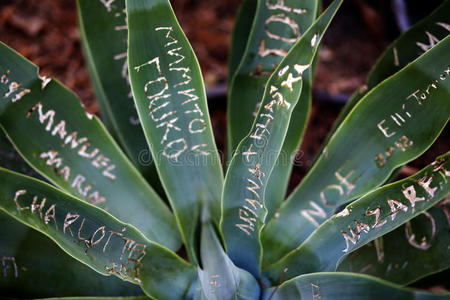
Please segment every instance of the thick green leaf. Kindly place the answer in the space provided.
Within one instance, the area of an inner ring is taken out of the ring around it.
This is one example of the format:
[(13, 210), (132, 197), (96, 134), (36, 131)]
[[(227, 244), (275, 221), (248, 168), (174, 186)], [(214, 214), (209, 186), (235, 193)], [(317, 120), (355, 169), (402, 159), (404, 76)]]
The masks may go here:
[(286, 280), (302, 274), (324, 271), (334, 271), (337, 267), (339, 261), (349, 253), (357, 249), (371, 241), (391, 231), (435, 205), (450, 192), (450, 151), (424, 169), (412, 176), (400, 181), (384, 186), (369, 193), (353, 202), (339, 213), (333, 216), (319, 227), (306, 241), (279, 261), (269, 266), (263, 272), (272, 283), (278, 282), (283, 275)]
[(378, 60), (369, 74), (367, 84), (369, 90), (389, 76), (395, 73), (411, 62), (419, 56), (431, 48), (450, 34), (449, 14), (450, 6), (450, 0), (445, 0), (441, 6), (437, 8), (434, 12), (401, 35), (397, 40), (393, 42)]
[(357, 103), (373, 88), (381, 82), (401, 69), (433, 46), (440, 40), (450, 34), (450, 25), (448, 21), (448, 16), (450, 8), (450, 1), (446, 0), (435, 11), (421, 21), (414, 25), (393, 42), (380, 57), (369, 73), (367, 85), (354, 93), (340, 113), (332, 128), (325, 139), (324, 147), (335, 131)]
[(196, 262), (196, 231), (200, 223), (200, 214), (202, 207), (206, 207), (213, 221), (218, 223), (220, 216), (220, 200), (223, 178), (220, 159), (213, 137), (206, 100), (205, 91), (198, 62), (187, 39), (178, 24), (168, 0), (147, 1), (141, 0), (127, 0), (127, 9), (129, 32), (129, 69), (132, 89), (138, 112), (150, 148), (155, 157), (156, 166), (179, 225), (191, 261)]
[[(248, 133), (259, 105), (265, 86), (270, 75), (280, 62), (295, 42), (312, 24), (318, 12), (319, 1), (310, 1), (303, 3), (291, 1), (283, 1), (276, 3), (269, 1), (259, 1), (254, 22), (241, 63), (235, 74), (233, 68), (233, 61), (230, 62), (230, 76), (235, 75), (232, 81), (230, 85), (228, 131), (228, 150), (230, 157), (235, 150), (239, 141)], [(312, 68), (308, 68), (302, 76), (304, 80), (299, 101), (292, 114), (288, 132), (277, 162), (271, 174), (265, 194), (267, 213), (267, 219), (271, 219), (276, 210), (284, 199), (292, 166), (292, 160), (299, 146), (306, 124), (311, 104), (311, 94)], [(236, 44), (241, 45), (240, 35), (235, 34)], [(250, 32), (243, 32), (247, 38)], [(253, 20), (243, 15), (241, 18)]]
[(144, 176), (158, 191), (162, 190), (148, 145), (145, 139), (135, 107), (129, 81), (127, 61), (127, 28), (125, 6), (125, 0), (107, 2), (96, 0), (78, 0), (78, 13), (82, 44), (90, 75), (92, 81), (102, 117), (109, 131), (114, 135), (134, 164)]
[(201, 286), (202, 297), (209, 300), (236, 299), (259, 299), (260, 289), (258, 284), (253, 276), (244, 270), (237, 268), (226, 254), (219, 241), (213, 226), (209, 223), (202, 226), (201, 241), (201, 250), (202, 268), (198, 268), (199, 279)]
[(177, 249), (181, 243), (173, 216), (168, 208), (124, 155), (98, 119), (86, 113), (77, 97), (56, 81), (39, 77), (37, 67), (4, 44), (0, 44), (0, 92), (0, 124), (18, 151), (28, 163), (50, 181), (66, 191), (93, 204), (105, 209), (119, 218), (137, 227), (149, 238), (172, 249)]
[(160, 299), (177, 299), (185, 296), (195, 280), (196, 273), (194, 268), (169, 250), (147, 239), (133, 226), (120, 221), (103, 210), (62, 192), (45, 183), (4, 169), (0, 169), (0, 208), (18, 220), (48, 236), (70, 255), (103, 275), (114, 275), (127, 281), (140, 285), (147, 295)]
[[(306, 70), (303, 77), (302, 89), (299, 100), (293, 111), (285, 140), (277, 162), (270, 176), (269, 182), (266, 189), (265, 194), (267, 213), (266, 220), (271, 220), (274, 216), (285, 198), (293, 165), (293, 160), (295, 159), (297, 151), (300, 146), (308, 121), (310, 113), (312, 100), (312, 83), (314, 75), (315, 66), (318, 60), (318, 56), (316, 53), (311, 68)], [(317, 1), (317, 18), (320, 14), (322, 5), (321, 1)]]
[(0, 256), (1, 260), (0, 287), (2, 297), (28, 298), (35, 297), (60, 297), (77, 295), (82, 296), (112, 296), (139, 295), (143, 293), (139, 287), (114, 277), (103, 276), (66, 254), (50, 240), (38, 232), (25, 226), (0, 210)]
[(263, 299), (267, 300), (314, 299), (325, 299), (342, 300), (346, 299), (375, 300), (386, 298), (390, 299), (403, 300), (436, 299), (448, 299), (449, 294), (441, 294), (402, 288), (401, 287), (379, 279), (365, 275), (359, 275), (348, 273), (313, 273), (315, 274), (302, 275), (284, 283), (278, 288), (267, 289)]
[(319, 43), (326, 29), (342, 1), (334, 1), (326, 11), (292, 48), (269, 79), (256, 119), (249, 133), (240, 143), (234, 155), (226, 175), (222, 204), (223, 212), (221, 224), (228, 255), (237, 266), (250, 272), (255, 276), (259, 276), (261, 255), (260, 235), (266, 216), (266, 209), (264, 205), (264, 193), (269, 177), (274, 166), (286, 135), (292, 112), (301, 92), (303, 71), (310, 67)]
[(409, 222), (395, 230), (379, 238), (350, 254), (345, 259), (338, 267), (337, 271), (361, 273), (374, 276), (399, 284), (406, 285), (428, 275), (444, 270), (450, 267), (450, 258), (448, 254), (448, 246), (450, 243), (450, 239), (448, 202), (443, 201), (441, 204), (434, 207), (416, 217)]
[(262, 98), (265, 86), (270, 76), (293, 45), (311, 25), (316, 17), (319, 1), (305, 1), (301, 3), (291, 0), (281, 1), (259, 0), (257, 6), (256, 12), (249, 38), (244, 54), (230, 84), (228, 116), (228, 145), (230, 158), (241, 140), (246, 136), (253, 123), (255, 114), (258, 110), (259, 102)]
[[(90, 280), (94, 280), (96, 289), (90, 295), (102, 295), (108, 291), (113, 295), (119, 293), (125, 295), (128, 288), (129, 294), (139, 294), (140, 289), (130, 284), (123, 284), (121, 280), (106, 278), (78, 263), (72, 266), (76, 261), (68, 256), (52, 243), (46, 240), (39, 234), (0, 211), (0, 243), (1, 273), (0, 288), (2, 296), (17, 297), (41, 297), (61, 295), (71, 295), (76, 294), (83, 295)], [(0, 166), (35, 177), (41, 177), (19, 155), (4, 133), (0, 131)], [(41, 282), (49, 282), (54, 280), (58, 278), (59, 282), (58, 286), (43, 284)], [(60, 274), (70, 275), (61, 279)], [(108, 283), (115, 283), (112, 288)], [(48, 268), (49, 272), (41, 272)], [(70, 266), (70, 272), (65, 271)], [(84, 273), (82, 277), (78, 275)]]
[(231, 39), (231, 43), (229, 56), (228, 69), (228, 80), (230, 83), (235, 73), (244, 54), (248, 40), (252, 27), (253, 22), (257, 6), (257, 0), (242, 0), (237, 15), (236, 15)]
[[(312, 90), (311, 86), (312, 82), (312, 76), (314, 67), (314, 63), (313, 61), (311, 68), (306, 70), (304, 73), (301, 93), (298, 101), (292, 113), (287, 133), (281, 150), (276, 163), (272, 171), (264, 194), (267, 213), (266, 220), (271, 220), (282, 203), (285, 197), (293, 165), (292, 162), (300, 145), (308, 120), (311, 106), (312, 94)], [(316, 54), (314, 58), (318, 58)]]
[(263, 234), (264, 256), (264, 266), (272, 263), (296, 247), (310, 235), (337, 207), (366, 193), (384, 182), (395, 169), (420, 155), (430, 146), (444, 128), (450, 116), (450, 67), (447, 63), (450, 59), (450, 38), (447, 37), (397, 74), (375, 88), (360, 101), (337, 130), (311, 170), (280, 209), (279, 217), (269, 222)]

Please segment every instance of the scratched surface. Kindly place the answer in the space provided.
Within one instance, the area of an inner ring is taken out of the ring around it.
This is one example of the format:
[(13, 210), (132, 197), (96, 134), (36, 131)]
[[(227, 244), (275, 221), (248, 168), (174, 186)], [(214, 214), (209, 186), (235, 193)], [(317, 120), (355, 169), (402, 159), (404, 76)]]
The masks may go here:
[[(365, 96), (347, 117), (320, 155), (316, 163), (301, 183), (282, 206), (278, 217), (269, 222), (263, 233), (266, 265), (299, 246), (315, 229), (331, 215), (338, 206), (354, 199), (383, 183), (396, 168), (416, 158), (430, 146), (443, 130), (450, 114), (449, 89), (450, 80), (448, 80), (450, 69), (448, 62), (450, 55), (447, 50), (450, 40), (448, 36), (391, 79), (384, 82)], [(428, 126), (421, 126), (422, 122), (426, 122)]]
[(107, 210), (122, 220), (134, 224), (150, 238), (175, 250), (181, 245), (173, 216), (168, 208), (126, 157), (98, 119), (86, 112), (79, 99), (72, 93), (56, 81), (38, 75), (38, 68), (4, 44), (0, 44), (0, 100), (0, 124), (21, 154), (40, 174), (59, 187), (77, 197)]
[(84, 54), (94, 88), (102, 119), (109, 132), (113, 135), (137, 168), (160, 195), (164, 194), (153, 163), (153, 159), (142, 130), (133, 99), (129, 80), (127, 56), (127, 29), (125, 5), (125, 0), (108, 2), (82, 0), (77, 2), (78, 6), (79, 26)]
[(449, 201), (444, 200), (434, 207), (418, 216), (399, 228), (377, 239), (347, 256), (336, 270), (343, 272), (350, 272), (361, 273), (378, 277), (402, 285), (406, 285), (423, 277), (447, 269), (450, 265), (450, 259), (447, 253), (447, 246), (450, 240), (450, 235), (449, 228), (450, 224)]
[[(157, 298), (177, 298), (182, 297), (193, 283), (196, 273), (194, 268), (168, 249), (150, 241), (134, 227), (118, 220), (103, 210), (62, 192), (42, 182), (0, 168), (0, 178), (5, 184), (0, 187), (0, 208), (13, 217), (52, 239), (62, 249), (76, 259), (103, 275), (113, 275), (123, 280), (140, 285), (146, 293)], [(167, 283), (171, 288), (166, 288)]]
[[(15, 220), (3, 212), (0, 213), (0, 288), (4, 297), (51, 297), (80, 295), (78, 296), (127, 295), (131, 296), (142, 294), (141, 290), (135, 285), (125, 282), (118, 278), (102, 276), (85, 265), (80, 263), (65, 253), (49, 239), (36, 231)], [(59, 278), (57, 284), (50, 284), (55, 278)]]
[(129, 46), (128, 59), (131, 83), (135, 102), (144, 132), (155, 159), (157, 169), (171, 205), (191, 261), (197, 263), (196, 246), (198, 238), (197, 232), (201, 217), (206, 215), (218, 225), (220, 217), (220, 198), (222, 190), (223, 177), (221, 163), (212, 133), (204, 86), (199, 65), (191, 47), (172, 12), (169, 1), (162, 0), (150, 2), (131, 0), (127, 4), (129, 35)]
[(283, 274), (285, 279), (290, 279), (297, 275), (318, 272), (331, 272), (335, 270), (339, 262), (348, 254), (375, 239), (393, 230), (437, 204), (448, 195), (450, 188), (450, 152), (439, 157), (430, 165), (416, 174), (403, 180), (384, 186), (369, 193), (353, 202), (340, 212), (329, 219), (324, 223), (299, 247), (274, 264), (268, 266), (264, 273), (272, 283), (278, 282)]
[[(265, 222), (266, 214), (264, 192), (268, 183), (268, 178), (276, 162), (286, 136), (292, 112), (297, 102), (302, 89), (303, 73), (310, 68), (321, 39), (341, 3), (340, 1), (334, 1), (294, 46), (269, 79), (262, 101), (253, 125), (249, 133), (240, 143), (234, 155), (226, 176), (223, 198), (223, 215), (221, 224), (229, 256), (237, 266), (246, 269), (255, 276), (259, 276), (261, 256), (260, 234)], [(243, 246), (248, 251), (241, 251)]]

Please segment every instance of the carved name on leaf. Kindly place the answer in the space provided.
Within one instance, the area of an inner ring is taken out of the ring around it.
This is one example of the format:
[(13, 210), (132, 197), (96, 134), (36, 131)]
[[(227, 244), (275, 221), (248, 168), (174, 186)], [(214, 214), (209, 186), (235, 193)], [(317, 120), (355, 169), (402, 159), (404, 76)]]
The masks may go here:
[[(61, 206), (58, 210), (58, 206), (49, 199), (35, 195), (29, 195), (27, 189), (20, 189), (15, 192), (13, 199), (18, 212), (26, 217), (32, 216), (43, 222), (46, 230), (55, 234), (63, 235), (63, 238), (73, 240), (75, 247), (84, 246), (84, 252), (86, 256), (90, 249), (96, 249), (96, 252), (100, 252), (108, 256), (104, 269), (111, 274), (115, 274), (125, 279), (140, 283), (140, 269), (143, 265), (142, 260), (146, 254), (147, 244), (141, 243), (126, 236), (126, 226), (119, 231), (110, 230), (106, 225), (96, 225), (94, 230), (90, 230), (92, 223), (96, 224), (97, 222), (86, 218), (73, 210), (68, 210)], [(39, 224), (38, 228), (44, 229)], [(58, 216), (61, 212), (64, 216)], [(87, 222), (91, 225), (88, 228)]]

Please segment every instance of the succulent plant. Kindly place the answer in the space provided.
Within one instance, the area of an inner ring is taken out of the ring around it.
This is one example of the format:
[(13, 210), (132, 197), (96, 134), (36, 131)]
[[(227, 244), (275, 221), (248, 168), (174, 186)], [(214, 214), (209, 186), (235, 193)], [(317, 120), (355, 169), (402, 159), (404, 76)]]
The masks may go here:
[(320, 41), (343, 0), (334, 0), (322, 14), (319, 1), (243, 0), (233, 33), (229, 67), (227, 161), (224, 165), (214, 141), (203, 82), (198, 62), (167, 0), (77, 0), (83, 48), (103, 120), (87, 113), (77, 97), (55, 80), (40, 76), (38, 67), (1, 42), (0, 47), (0, 125), (4, 132), (0, 145), (0, 187), (0, 285), (2, 297), (128, 297), (136, 299), (372, 299), (448, 298), (448, 294), (416, 290), (405, 286), (425, 276), (447, 269), (450, 265), (448, 196), (450, 169), (449, 152), (436, 158), (429, 166), (409, 177), (393, 182), (397, 170), (426, 151), (444, 129), (450, 114), (450, 50), (449, 0), (394, 41), (377, 62), (369, 75), (366, 88), (356, 91), (342, 111), (308, 174), (285, 200), (292, 159), (301, 142), (311, 106), (311, 84)]

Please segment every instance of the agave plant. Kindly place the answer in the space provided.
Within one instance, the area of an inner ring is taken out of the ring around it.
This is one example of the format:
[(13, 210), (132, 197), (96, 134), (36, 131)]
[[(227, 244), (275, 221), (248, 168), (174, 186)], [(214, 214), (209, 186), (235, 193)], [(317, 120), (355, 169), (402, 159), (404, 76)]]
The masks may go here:
[(343, 0), (336, 0), (320, 15), (320, 1), (243, 0), (234, 29), (229, 67), (228, 156), (225, 173), (213, 138), (202, 77), (197, 60), (174, 15), (168, 0), (78, 0), (79, 23), (85, 55), (97, 97), (103, 122), (86, 112), (75, 95), (56, 81), (40, 76), (38, 68), (4, 44), (0, 44), (0, 124), (5, 134), (1, 141), (1, 163), (11, 170), (0, 168), (0, 218), (1, 296), (19, 297), (122, 296), (163, 299), (377, 299), (383, 295), (393, 299), (446, 298), (448, 294), (414, 290), (405, 286), (425, 276), (447, 269), (450, 264), (448, 195), (450, 187), (450, 152), (436, 158), (429, 166), (407, 178), (391, 183), (395, 171), (424, 152), (442, 132), (450, 116), (450, 49), (449, 0), (401, 36), (383, 54), (370, 73), (366, 88), (356, 92), (343, 110), (307, 176), (284, 202), (292, 162), (286, 160), (299, 148), (311, 105), (311, 83), (320, 40)]

